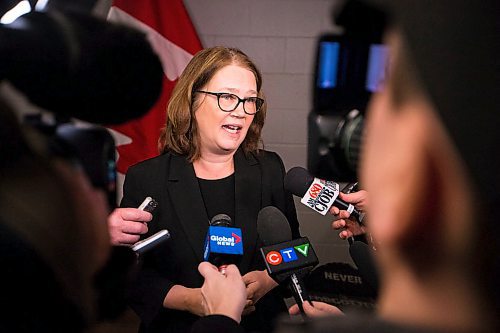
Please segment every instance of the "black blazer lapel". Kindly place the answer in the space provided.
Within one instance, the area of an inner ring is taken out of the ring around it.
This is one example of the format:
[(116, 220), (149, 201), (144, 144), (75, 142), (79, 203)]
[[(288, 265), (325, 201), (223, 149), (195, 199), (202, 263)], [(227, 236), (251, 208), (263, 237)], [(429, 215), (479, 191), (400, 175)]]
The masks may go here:
[(257, 217), (261, 207), (262, 179), (260, 165), (256, 159), (251, 155), (246, 156), (239, 148), (234, 157), (235, 173), (235, 226), (242, 229), (244, 248), (244, 255), (240, 264), (240, 268), (242, 272), (246, 272), (253, 260), (253, 256), (257, 254)]
[(167, 181), (167, 189), (172, 200), (172, 204), (191, 247), (199, 261), (203, 261), (203, 247), (208, 229), (209, 222), (197, 179), (192, 164), (188, 162), (184, 156), (178, 156), (174, 155), (171, 160), (169, 174)]

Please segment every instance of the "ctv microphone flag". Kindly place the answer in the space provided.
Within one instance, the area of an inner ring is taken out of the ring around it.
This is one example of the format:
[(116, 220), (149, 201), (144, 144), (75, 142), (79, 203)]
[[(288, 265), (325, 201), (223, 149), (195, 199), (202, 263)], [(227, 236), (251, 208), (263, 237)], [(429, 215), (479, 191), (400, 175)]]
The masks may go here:
[(276, 244), (262, 247), (260, 250), (266, 265), (267, 270), (271, 277), (279, 282), (282, 281), (298, 271), (313, 269), (319, 262), (315, 252), (311, 245), (311, 244), (307, 237), (301, 238)]
[(302, 304), (305, 300), (310, 302), (310, 298), (302, 282), (302, 276), (306, 274), (318, 264), (318, 259), (308, 239), (306, 238), (291, 240), (291, 230), (287, 219), (279, 209), (273, 206), (268, 206), (261, 209), (258, 215), (257, 227), (259, 236), (265, 246), (261, 247), (260, 251), (266, 265), (267, 270), (270, 276), (276, 281), (281, 284), (287, 284), (291, 290), (294, 298), (298, 305), (302, 316), (306, 317)]
[(116, 142), (117, 152), (117, 169), (120, 183), (129, 167), (141, 161), (158, 155), (157, 144), (161, 128), (166, 124), (166, 107), (172, 90), (176, 83), (178, 78), (195, 53), (203, 48), (182, 0), (171, 0), (167, 1), (161, 0), (114, 0), (108, 15), (108, 20), (134, 27), (144, 32), (161, 61), (164, 73), (163, 90), (160, 97), (150, 111), (140, 118), (117, 126), (109, 126)]

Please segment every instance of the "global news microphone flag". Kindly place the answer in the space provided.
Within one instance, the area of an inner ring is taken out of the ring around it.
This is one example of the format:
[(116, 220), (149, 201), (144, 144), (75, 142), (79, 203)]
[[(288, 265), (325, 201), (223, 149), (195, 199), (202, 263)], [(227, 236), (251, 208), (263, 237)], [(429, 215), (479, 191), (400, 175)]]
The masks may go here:
[(174, 86), (178, 78), (195, 53), (203, 48), (182, 0), (114, 0), (108, 15), (108, 20), (134, 27), (146, 33), (148, 39), (160, 58), (164, 70), (163, 90), (158, 100), (151, 110), (142, 117), (124, 124), (109, 126), (116, 143), (117, 155), (118, 188), (120, 192), (123, 178), (130, 166), (144, 160), (158, 155), (157, 143), (160, 131), (165, 123), (167, 104)]

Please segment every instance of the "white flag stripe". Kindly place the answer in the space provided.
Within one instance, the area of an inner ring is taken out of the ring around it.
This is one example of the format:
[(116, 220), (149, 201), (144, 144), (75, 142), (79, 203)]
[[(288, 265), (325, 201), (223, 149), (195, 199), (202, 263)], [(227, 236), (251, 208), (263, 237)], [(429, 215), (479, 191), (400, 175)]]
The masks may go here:
[(108, 15), (108, 20), (119, 23), (125, 24), (135, 28), (145, 33), (153, 48), (157, 53), (162, 63), (163, 69), (166, 76), (171, 82), (178, 78), (193, 56), (193, 55), (183, 49), (170, 41), (146, 24), (140, 21), (117, 7), (112, 6)]
[(117, 146), (124, 145), (132, 143), (132, 138), (121, 133), (113, 129), (107, 128), (110, 133), (115, 141), (115, 145)]

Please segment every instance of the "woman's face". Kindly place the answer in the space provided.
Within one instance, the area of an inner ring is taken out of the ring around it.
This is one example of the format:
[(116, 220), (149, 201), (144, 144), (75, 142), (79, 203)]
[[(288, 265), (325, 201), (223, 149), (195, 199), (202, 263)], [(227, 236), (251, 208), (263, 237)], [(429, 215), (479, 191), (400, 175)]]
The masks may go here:
[[(196, 93), (203, 96), (196, 96), (202, 100), (199, 106), (195, 113), (195, 118), (197, 122), (201, 143), (201, 154), (206, 156), (208, 154), (231, 154), (235, 152), (243, 141), (254, 118), (254, 115), (249, 115), (244, 112), (243, 103), (239, 103), (238, 107), (233, 112), (224, 112), (219, 108), (218, 103), (217, 96), (208, 94)], [(229, 65), (220, 69), (213, 77), (206, 86), (200, 90), (218, 93), (220, 92), (236, 94), (241, 99), (257, 96), (257, 90), (255, 76), (250, 70), (236, 65)]]

